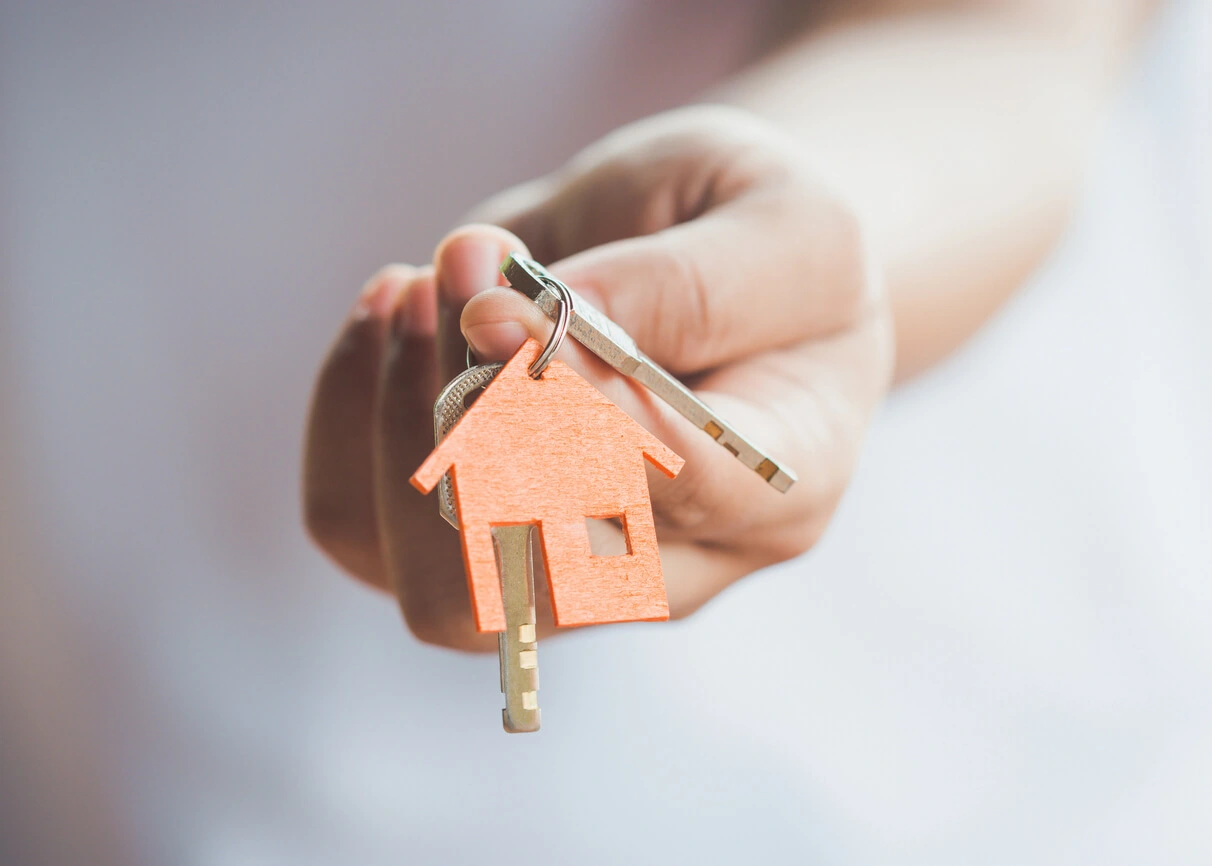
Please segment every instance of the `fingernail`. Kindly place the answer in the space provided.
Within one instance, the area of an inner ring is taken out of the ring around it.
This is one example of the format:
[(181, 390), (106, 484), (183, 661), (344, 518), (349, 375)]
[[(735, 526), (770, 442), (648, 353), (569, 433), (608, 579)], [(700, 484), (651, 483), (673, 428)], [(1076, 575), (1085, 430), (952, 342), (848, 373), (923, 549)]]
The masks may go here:
[(503, 360), (512, 357), (529, 336), (527, 330), (517, 322), (507, 321), (472, 325), (465, 330), (464, 337), (479, 359), (488, 361)]
[(416, 269), (404, 264), (389, 264), (366, 282), (354, 303), (354, 309), (349, 314), (356, 319), (388, 319), (394, 309), (400, 294), (417, 273)]
[(392, 324), (393, 331), (400, 335), (433, 335), (436, 331), (437, 311), (432, 286), (425, 286), (426, 279), (422, 278), (411, 281), (404, 289), (395, 309)]
[(499, 244), (493, 241), (468, 238), (456, 241), (457, 247), (443, 252), (439, 285), (439, 292), (446, 301), (461, 305), (480, 292), (497, 285), (501, 255)]
[(399, 284), (390, 280), (376, 280), (366, 287), (356, 300), (351, 316), (356, 319), (375, 318), (383, 318), (390, 315), (399, 289)]

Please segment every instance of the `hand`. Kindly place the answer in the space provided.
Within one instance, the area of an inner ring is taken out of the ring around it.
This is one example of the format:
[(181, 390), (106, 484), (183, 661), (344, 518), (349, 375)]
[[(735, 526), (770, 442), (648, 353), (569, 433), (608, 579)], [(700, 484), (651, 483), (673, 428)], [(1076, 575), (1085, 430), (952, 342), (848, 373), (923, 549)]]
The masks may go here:
[(852, 473), (867, 425), (890, 380), (895, 347), (888, 306), (853, 214), (816, 181), (804, 157), (775, 130), (739, 111), (719, 107), (678, 110), (623, 128), (583, 152), (560, 172), (504, 193), (478, 209), (477, 220), (441, 241), (432, 267), (389, 266), (369, 281), (319, 375), (309, 424), (304, 477), (305, 523), (318, 544), (352, 575), (396, 594), (410, 629), (426, 642), (464, 649), (493, 649), (497, 638), (475, 632), (457, 533), (440, 519), (435, 498), (418, 495), (407, 480), (432, 448), (432, 406), (439, 388), (465, 367), (465, 338), (481, 360), (505, 360), (529, 335), (546, 342), (553, 325), (531, 302), (503, 285), (496, 268), (511, 250), (527, 251), (629, 332), (645, 352), (696, 390), (709, 405), (797, 473), (800, 481), (784, 496), (641, 387), (615, 373), (573, 340), (566, 341), (559, 355), (680, 455), (687, 464), (675, 481), (653, 475), (650, 484), (672, 617), (686, 616), (739, 578), (810, 549), (823, 532)]

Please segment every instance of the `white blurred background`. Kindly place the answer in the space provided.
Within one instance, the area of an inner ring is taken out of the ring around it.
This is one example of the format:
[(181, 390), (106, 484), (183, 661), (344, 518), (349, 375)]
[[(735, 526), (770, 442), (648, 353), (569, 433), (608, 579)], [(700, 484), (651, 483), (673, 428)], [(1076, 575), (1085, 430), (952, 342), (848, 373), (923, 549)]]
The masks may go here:
[(312, 374), (362, 281), (385, 261), (425, 261), (434, 242), (480, 197), (550, 168), (617, 124), (686, 101), (755, 55), (780, 20), (773, 4), (724, 2), (316, 3), (7, 2), (0, 4), (0, 853), (3, 863), (276, 864), (818, 863), (823, 864), (1212, 863), (1212, 171), (1212, 8), (1199, 0), (1173, 3), (1159, 19), (1092, 160), (1088, 193), (1063, 248), (988, 330), (947, 364), (894, 396), (874, 431), (858, 477), (824, 543), (807, 557), (745, 581), (685, 623), (597, 628), (543, 646), (543, 733), (511, 738), (500, 732), (496, 661), (423, 647), (407, 634), (392, 602), (341, 577), (302, 537), (297, 496), (302, 421)]

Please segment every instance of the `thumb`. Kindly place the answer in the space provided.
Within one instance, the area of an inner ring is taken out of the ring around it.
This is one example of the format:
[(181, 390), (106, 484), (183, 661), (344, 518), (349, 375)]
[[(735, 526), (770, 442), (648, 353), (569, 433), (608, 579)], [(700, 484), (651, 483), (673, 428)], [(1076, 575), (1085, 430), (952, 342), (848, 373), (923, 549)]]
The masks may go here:
[(551, 272), (587, 298), (631, 335), (643, 351), (671, 372), (690, 375), (839, 331), (853, 323), (869, 299), (868, 276), (858, 224), (845, 208), (801, 180), (758, 186), (692, 220), (647, 235), (615, 241), (585, 251), (549, 266)]

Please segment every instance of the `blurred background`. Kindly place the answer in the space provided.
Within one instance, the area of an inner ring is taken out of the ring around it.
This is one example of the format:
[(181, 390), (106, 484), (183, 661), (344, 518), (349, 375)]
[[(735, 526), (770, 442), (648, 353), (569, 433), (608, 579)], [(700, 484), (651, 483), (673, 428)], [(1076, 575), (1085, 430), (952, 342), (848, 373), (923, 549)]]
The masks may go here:
[(510, 738), (500, 731), (496, 660), (423, 647), (405, 631), (394, 603), (343, 577), (303, 538), (298, 497), (300, 447), (310, 380), (363, 280), (386, 261), (426, 262), (435, 241), (483, 196), (550, 169), (616, 125), (689, 100), (757, 55), (783, 25), (778, 3), (593, 1), (524, 3), (75, 2), (2, 2), (0, 11), (0, 857), (5, 864), (856, 863), (1212, 863), (1212, 340), (1212, 17), (1200, 0), (1168, 4), (1123, 87), (1090, 167), (1087, 193), (1062, 248), (991, 326), (949, 362), (894, 395), (872, 433), (860, 472), (824, 542), (808, 556), (744, 581), (687, 622), (598, 628), (544, 645), (542, 734)]

